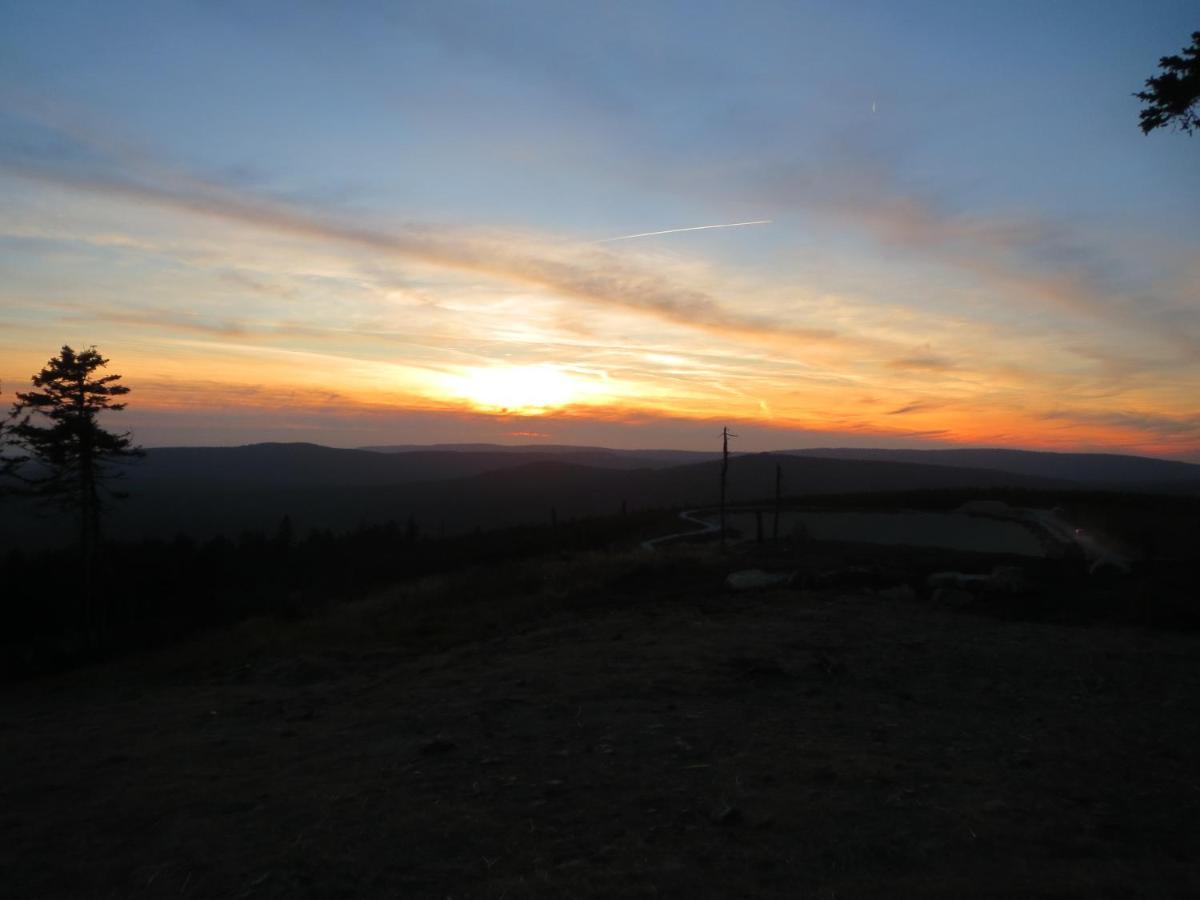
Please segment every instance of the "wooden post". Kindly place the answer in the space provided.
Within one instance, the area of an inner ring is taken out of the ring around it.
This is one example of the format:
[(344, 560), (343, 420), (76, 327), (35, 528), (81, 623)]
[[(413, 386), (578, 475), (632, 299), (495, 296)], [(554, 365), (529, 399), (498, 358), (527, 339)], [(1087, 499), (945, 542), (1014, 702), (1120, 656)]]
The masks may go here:
[(722, 434), (723, 440), (723, 450), (722, 463), (720, 471), (720, 537), (722, 549), (726, 544), (727, 533), (726, 524), (726, 488), (729, 454), (729, 437), (737, 437), (725, 427)]
[(777, 462), (776, 467), (775, 492), (775, 500), (772, 538), (773, 542), (777, 543), (779, 538), (779, 530), (781, 499), (782, 475), (782, 465)]

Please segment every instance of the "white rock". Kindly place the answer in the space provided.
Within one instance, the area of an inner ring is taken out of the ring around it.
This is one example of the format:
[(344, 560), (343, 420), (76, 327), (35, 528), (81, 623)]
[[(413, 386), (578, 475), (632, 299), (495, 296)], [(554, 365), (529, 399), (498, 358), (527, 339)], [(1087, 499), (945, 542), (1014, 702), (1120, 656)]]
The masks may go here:
[(725, 580), (726, 587), (736, 591), (756, 590), (788, 584), (791, 580), (794, 573), (789, 572), (781, 573), (771, 573), (756, 569), (751, 569), (730, 573)]

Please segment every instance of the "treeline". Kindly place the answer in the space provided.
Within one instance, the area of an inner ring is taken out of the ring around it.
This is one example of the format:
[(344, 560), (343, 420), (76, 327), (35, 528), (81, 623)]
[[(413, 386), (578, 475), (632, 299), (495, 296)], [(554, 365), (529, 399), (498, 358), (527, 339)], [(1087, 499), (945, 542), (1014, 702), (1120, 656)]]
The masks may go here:
[(99, 654), (108, 655), (159, 645), (209, 627), (231, 624), (255, 616), (302, 617), (337, 604), (360, 599), (373, 590), (410, 579), (548, 554), (619, 548), (632, 545), (671, 518), (669, 513), (642, 512), (616, 516), (515, 527), (445, 538), (426, 538), (416, 522), (364, 526), (343, 535), (317, 530), (297, 538), (287, 516), (273, 534), (250, 531), (233, 540), (223, 536), (200, 542), (182, 534), (168, 540), (105, 543), (98, 558), (93, 600), (102, 638), (99, 648), (92, 647), (81, 628), (86, 591), (79, 569), (77, 548), (35, 552), (12, 550), (0, 560), (0, 614), (3, 618), (0, 671), (9, 676), (63, 667)]

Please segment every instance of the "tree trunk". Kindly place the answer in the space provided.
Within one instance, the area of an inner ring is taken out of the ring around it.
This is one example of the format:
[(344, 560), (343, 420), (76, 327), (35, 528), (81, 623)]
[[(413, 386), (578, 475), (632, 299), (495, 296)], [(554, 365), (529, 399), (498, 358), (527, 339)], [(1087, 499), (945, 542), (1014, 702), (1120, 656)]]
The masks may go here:
[(726, 525), (726, 486), (729, 458), (728, 442), (730, 437), (735, 437), (727, 428), (723, 428), (722, 437), (723, 441), (722, 460), (720, 471), (720, 534), (721, 548), (725, 549), (727, 536)]
[(723, 549), (726, 544), (726, 476), (724, 466), (721, 473), (720, 490), (720, 541)]
[(777, 462), (776, 467), (774, 515), (773, 521), (772, 536), (773, 542), (777, 543), (779, 538), (779, 529), (781, 498), (782, 476), (782, 465)]
[(89, 651), (95, 651), (100, 648), (104, 625), (98, 600), (97, 585), (97, 565), (99, 534), (99, 500), (95, 475), (95, 464), (91, 446), (86, 437), (81, 440), (79, 465), (80, 515), (80, 542), (82, 589), (81, 596), (83, 624)]

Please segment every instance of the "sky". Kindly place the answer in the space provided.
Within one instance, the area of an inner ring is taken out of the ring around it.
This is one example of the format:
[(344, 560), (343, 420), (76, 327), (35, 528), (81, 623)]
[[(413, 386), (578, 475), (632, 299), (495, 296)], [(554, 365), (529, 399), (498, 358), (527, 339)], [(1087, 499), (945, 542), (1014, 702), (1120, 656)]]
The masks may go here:
[(1200, 28), (1200, 10), (1189, 2), (533, 2), (0, 2), (0, 402), (7, 403), (62, 346), (97, 346), (133, 393), (113, 423), (148, 447), (304, 440), (336, 446), (478, 441), (715, 449), (727, 424), (744, 450), (832, 446), (979, 446), (1139, 453), (1200, 462), (1200, 136), (1139, 130), (1137, 89)]

